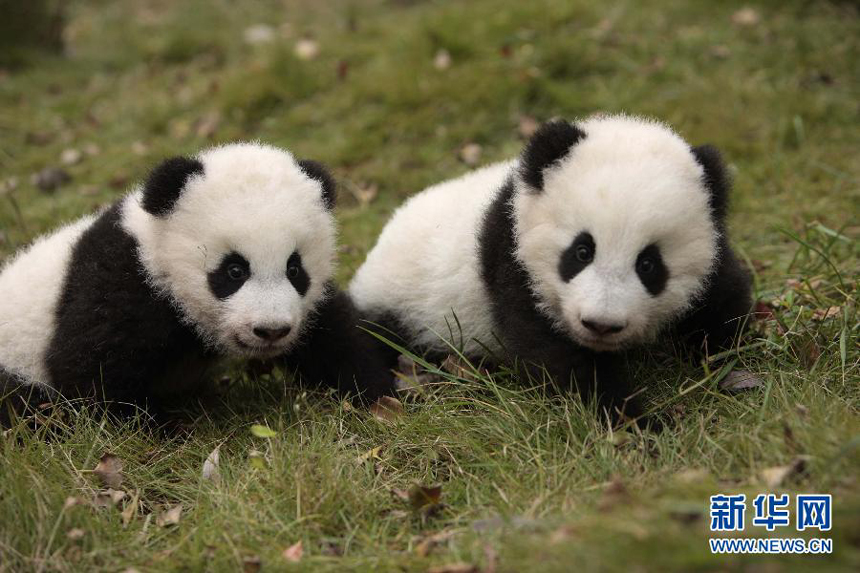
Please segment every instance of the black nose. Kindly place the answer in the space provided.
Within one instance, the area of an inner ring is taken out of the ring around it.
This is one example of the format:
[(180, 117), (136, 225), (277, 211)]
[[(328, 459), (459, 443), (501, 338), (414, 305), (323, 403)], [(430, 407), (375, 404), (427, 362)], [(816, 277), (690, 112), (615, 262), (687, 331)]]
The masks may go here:
[(253, 333), (259, 338), (269, 342), (273, 342), (283, 338), (288, 335), (292, 327), (286, 326), (287, 327), (277, 328), (257, 327), (253, 328)]
[(618, 324), (603, 323), (594, 321), (586, 320), (583, 319), (581, 322), (586, 329), (601, 335), (618, 333), (624, 329), (624, 325)]

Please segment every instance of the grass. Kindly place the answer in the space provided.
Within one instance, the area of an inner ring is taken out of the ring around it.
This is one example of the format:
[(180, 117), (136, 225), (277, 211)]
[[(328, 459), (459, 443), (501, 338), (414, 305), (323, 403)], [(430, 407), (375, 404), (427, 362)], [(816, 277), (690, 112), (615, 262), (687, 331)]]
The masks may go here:
[[(434, 383), (393, 422), (383, 422), (332, 399), (295, 388), (280, 372), (256, 377), (237, 368), (208, 407), (191, 412), (187, 435), (168, 437), (75, 408), (47, 413), (35, 431), (23, 422), (0, 437), (0, 571), (154, 571), (243, 570), (419, 570), (460, 561), (492, 571), (578, 570), (851, 570), (860, 565), (860, 386), (857, 299), (860, 138), (857, 127), (859, 21), (856, 6), (842, 2), (758, 3), (755, 22), (739, 24), (737, 3), (621, 2), (608, 6), (570, 0), (433, 2), (395, 0), (234, 2), (71, 2), (64, 57), (32, 55), (28, 66), (0, 74), (0, 256), (7, 256), (37, 235), (118, 197), (158, 159), (222, 141), (256, 137), (330, 164), (343, 184), (340, 204), (342, 283), (350, 278), (394, 207), (421, 187), (467, 170), (457, 153), (467, 142), (482, 145), (483, 163), (511, 156), (523, 145), (517, 127), (521, 117), (575, 116), (621, 110), (661, 117), (694, 143), (713, 143), (723, 150), (736, 177), (731, 223), (734, 244), (756, 271), (756, 295), (771, 305), (776, 320), (757, 322), (735, 351), (699, 365), (671, 352), (649, 351), (636, 372), (651, 408), (670, 422), (662, 434), (614, 431), (575, 397), (552, 398), (522, 388), (507, 376), (434, 374)], [(708, 496), (718, 493), (829, 492), (835, 497), (832, 556), (713, 557), (708, 550)], [(115, 507), (91, 507), (100, 485), (92, 470), (106, 451), (122, 459), (125, 498)], [(85, 151), (81, 162), (65, 167), (73, 181), (52, 192), (39, 191), (30, 175), (58, 162), (67, 147)], [(415, 484), (442, 484), (441, 507), (416, 512), (396, 493)], [(732, 395), (717, 388), (729, 368), (751, 370), (762, 386)], [(260, 22), (272, 26), (275, 41), (254, 46), (243, 41), (244, 30)], [(762, 474), (799, 460), (806, 466), (772, 487)], [(321, 51), (313, 60), (298, 59), (292, 48), (300, 38), (315, 38)], [(201, 478), (204, 461), (218, 446), (220, 481)], [(376, 184), (377, 198), (361, 205), (347, 189)], [(157, 517), (181, 502), (179, 524), (161, 528)], [(305, 555), (290, 564), (281, 553), (300, 540)], [(451, 67), (438, 70), (432, 63), (440, 49), (451, 54)], [(251, 433), (251, 424), (264, 424), (277, 433), (264, 439)]]

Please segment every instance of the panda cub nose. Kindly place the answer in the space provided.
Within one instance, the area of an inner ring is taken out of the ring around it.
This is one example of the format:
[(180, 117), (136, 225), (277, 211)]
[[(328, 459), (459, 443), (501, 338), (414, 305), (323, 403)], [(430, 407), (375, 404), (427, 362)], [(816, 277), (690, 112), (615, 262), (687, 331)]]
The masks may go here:
[(605, 323), (583, 319), (581, 321), (584, 327), (590, 331), (602, 335), (619, 333), (624, 329), (624, 325), (618, 324)]
[(262, 327), (254, 327), (253, 332), (257, 337), (268, 342), (274, 342), (283, 338), (288, 335), (291, 330), (290, 325), (278, 328)]

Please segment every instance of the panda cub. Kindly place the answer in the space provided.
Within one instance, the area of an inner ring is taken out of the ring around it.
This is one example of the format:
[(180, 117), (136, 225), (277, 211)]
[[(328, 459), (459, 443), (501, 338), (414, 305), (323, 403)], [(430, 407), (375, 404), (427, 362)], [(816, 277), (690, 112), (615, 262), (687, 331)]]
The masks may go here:
[(369, 353), (370, 343), (356, 327), (358, 318), (349, 298), (333, 288), (336, 229), (333, 213), (336, 185), (320, 163), (296, 159), (280, 149), (250, 142), (211, 148), (196, 156), (167, 159), (152, 171), (145, 183), (98, 215), (87, 216), (41, 239), (12, 259), (0, 273), (0, 396), (15, 387), (71, 397), (96, 397), (116, 405), (148, 406), (158, 412), (158, 401), (190, 396), (220, 355), (265, 359), (286, 354), (288, 362), (326, 383), (364, 394), (369, 400), (387, 391), (388, 370)]
[(621, 351), (653, 340), (668, 329), (698, 347), (707, 340), (707, 351), (730, 343), (745, 321), (751, 305), (749, 276), (729, 247), (726, 226), (728, 182), (718, 151), (708, 146), (692, 148), (664, 124), (640, 118), (618, 115), (594, 117), (580, 122), (552, 121), (536, 131), (518, 160), (497, 164), (429, 188), (412, 198), (396, 211), (349, 287), (358, 308), (373, 321), (400, 335), (416, 352), (446, 353), (450, 343), (470, 356), (517, 360), (531, 377), (541, 381), (544, 371), (559, 388), (572, 387), (589, 397), (596, 387), (598, 400), (613, 414), (639, 415), (628, 381), (621, 371)]

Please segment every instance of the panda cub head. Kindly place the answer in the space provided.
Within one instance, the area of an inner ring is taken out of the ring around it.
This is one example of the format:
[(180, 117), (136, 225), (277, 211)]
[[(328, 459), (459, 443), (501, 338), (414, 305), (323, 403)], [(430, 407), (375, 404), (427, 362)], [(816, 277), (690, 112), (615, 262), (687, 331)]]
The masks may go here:
[(562, 330), (582, 345), (598, 351), (617, 350), (654, 339), (661, 329), (687, 310), (704, 287), (719, 255), (719, 240), (725, 213), (725, 178), (718, 154), (710, 147), (692, 148), (669, 128), (657, 122), (626, 116), (600, 116), (576, 123), (558, 121), (545, 124), (532, 138), (521, 157), (512, 202), (516, 241), (516, 257), (528, 272), (542, 311)]
[(273, 147), (252, 143), (227, 145), (206, 150), (193, 158), (170, 158), (154, 169), (143, 186), (124, 205), (123, 224), (138, 241), (140, 259), (152, 285), (171, 299), (183, 317), (211, 347), (234, 354), (259, 357), (281, 354), (293, 346), (325, 292), (325, 284), (333, 276), (336, 233), (332, 210), (335, 199), (334, 181), (321, 165), (311, 161), (296, 161), (289, 153)]

